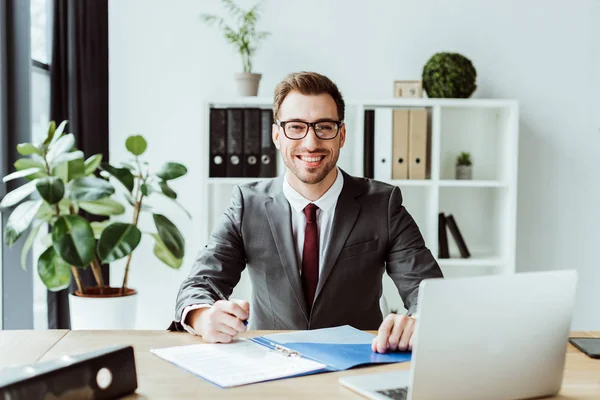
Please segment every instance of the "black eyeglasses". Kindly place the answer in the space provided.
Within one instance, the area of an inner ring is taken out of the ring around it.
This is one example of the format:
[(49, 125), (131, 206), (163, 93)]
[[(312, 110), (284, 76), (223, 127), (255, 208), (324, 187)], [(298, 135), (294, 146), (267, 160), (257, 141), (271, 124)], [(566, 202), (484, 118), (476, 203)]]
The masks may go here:
[(300, 140), (305, 138), (311, 126), (313, 127), (316, 135), (319, 139), (326, 140), (334, 139), (338, 135), (340, 128), (344, 123), (344, 121), (324, 120), (310, 123), (309, 122), (293, 120), (289, 121), (281, 121), (277, 120), (277, 125), (282, 127), (285, 135), (288, 139), (295, 140)]

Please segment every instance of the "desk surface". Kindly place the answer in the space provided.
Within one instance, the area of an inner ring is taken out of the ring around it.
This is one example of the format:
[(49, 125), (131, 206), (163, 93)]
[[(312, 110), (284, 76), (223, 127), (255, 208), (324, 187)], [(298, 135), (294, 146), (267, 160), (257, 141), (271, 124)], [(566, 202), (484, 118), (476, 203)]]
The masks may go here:
[[(206, 398), (237, 398), (241, 399), (288, 398), (304, 398), (315, 397), (332, 399), (362, 398), (339, 385), (338, 380), (339, 376), (394, 370), (404, 370), (409, 368), (410, 363), (405, 363), (368, 367), (333, 373), (327, 373), (290, 379), (286, 379), (227, 389), (220, 389), (185, 371), (160, 359), (148, 351), (153, 348), (200, 343), (200, 339), (186, 333), (173, 333), (161, 331), (83, 331), (50, 330), (46, 331), (0, 331), (0, 369), (6, 366), (52, 359), (65, 355), (97, 350), (110, 345), (134, 345), (138, 376), (138, 391), (128, 399), (195, 398), (199, 396)], [(590, 359), (569, 344), (566, 349), (567, 354), (564, 378), (560, 396), (554, 398), (567, 400), (600, 399), (600, 360)], [(600, 337), (600, 332), (572, 332), (571, 336)], [(252, 331), (244, 334), (245, 338), (274, 332)]]

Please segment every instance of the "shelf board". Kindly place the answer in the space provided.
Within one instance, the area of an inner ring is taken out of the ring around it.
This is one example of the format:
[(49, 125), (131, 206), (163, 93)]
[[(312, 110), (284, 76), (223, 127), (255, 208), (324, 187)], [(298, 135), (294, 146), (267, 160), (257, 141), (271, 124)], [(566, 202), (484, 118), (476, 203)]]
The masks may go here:
[(439, 187), (491, 187), (489, 188), (498, 187), (505, 187), (508, 185), (502, 181), (490, 180), (439, 180)]
[(442, 267), (500, 267), (504, 265), (504, 260), (499, 257), (491, 257), (482, 257), (460, 258), (437, 259), (438, 264)]
[(274, 178), (257, 178), (259, 177), (254, 178), (232, 177), (228, 178), (208, 178), (206, 182), (210, 185), (225, 184), (237, 185), (255, 182), (265, 180), (272, 179)]
[[(392, 98), (390, 99), (378, 99), (356, 102), (367, 109), (374, 108), (412, 107), (431, 107), (436, 106), (456, 108), (462, 107), (481, 108), (504, 108), (518, 104), (515, 100), (499, 99), (449, 99), (427, 98)], [(348, 104), (354, 103), (348, 100)]]
[(384, 182), (392, 185), (401, 187), (404, 186), (414, 186), (425, 187), (433, 185), (431, 180), (418, 180), (402, 179), (400, 180), (387, 180)]
[(211, 107), (246, 107), (251, 106), (267, 108), (271, 108), (273, 105), (273, 99), (266, 97), (233, 97), (235, 98), (213, 99), (208, 102)]

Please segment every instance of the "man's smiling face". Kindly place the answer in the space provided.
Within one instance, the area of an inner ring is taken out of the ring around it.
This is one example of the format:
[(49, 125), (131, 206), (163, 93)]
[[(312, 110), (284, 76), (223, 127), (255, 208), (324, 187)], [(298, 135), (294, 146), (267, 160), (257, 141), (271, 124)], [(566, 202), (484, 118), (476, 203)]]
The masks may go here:
[[(340, 150), (344, 146), (346, 131), (342, 124), (336, 137), (330, 140), (318, 139), (314, 127), (310, 127), (307, 135), (303, 139), (297, 140), (290, 139), (285, 135), (282, 126), (273, 126), (273, 139), (281, 154), (287, 169), (300, 181), (306, 184), (316, 184), (321, 182), (331, 173), (335, 174), (335, 169)], [(291, 91), (285, 98), (281, 104), (277, 118), (280, 121), (302, 121), (306, 122), (329, 121), (339, 121), (336, 103), (329, 94), (309, 95), (304, 95), (296, 91)], [(288, 122), (290, 126), (294, 123)]]

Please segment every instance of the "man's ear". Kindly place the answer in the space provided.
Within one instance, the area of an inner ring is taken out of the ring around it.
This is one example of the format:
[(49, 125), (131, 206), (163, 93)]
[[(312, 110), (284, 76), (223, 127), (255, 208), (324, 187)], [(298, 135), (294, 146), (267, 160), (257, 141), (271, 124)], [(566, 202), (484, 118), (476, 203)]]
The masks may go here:
[(280, 148), (279, 141), (279, 130), (277, 125), (273, 123), (272, 128), (272, 139), (274, 143), (276, 148), (278, 149)]
[(340, 129), (339, 136), (340, 134), (340, 138), (339, 147), (341, 148), (344, 146), (346, 137), (346, 126), (347, 125), (343, 124)]

